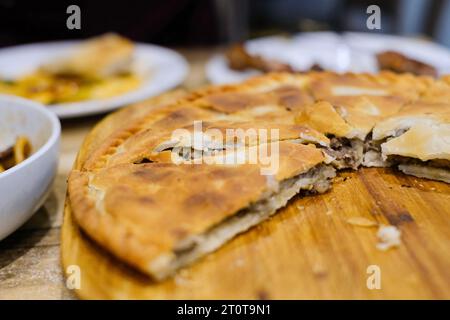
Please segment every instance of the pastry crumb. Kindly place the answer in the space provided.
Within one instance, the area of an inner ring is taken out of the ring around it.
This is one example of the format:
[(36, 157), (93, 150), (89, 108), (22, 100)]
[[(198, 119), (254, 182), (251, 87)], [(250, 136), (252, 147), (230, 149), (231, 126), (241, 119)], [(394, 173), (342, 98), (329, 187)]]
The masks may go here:
[(245, 264), (244, 260), (241, 258), (238, 259), (234, 261), (234, 265), (239, 268), (244, 266)]
[(351, 217), (346, 220), (349, 224), (362, 227), (373, 227), (378, 225), (379, 224), (375, 221), (364, 217)]
[(327, 212), (326, 210), (326, 215), (332, 215), (333, 211), (332, 210), (328, 210)]
[(381, 251), (385, 251), (391, 248), (392, 247), (396, 247), (400, 245), (401, 243), (401, 231), (397, 228), (395, 226), (391, 226), (381, 225), (378, 230), (377, 235), (379, 241), (376, 247)]
[(183, 286), (187, 285), (189, 281), (184, 277), (180, 275), (175, 275), (174, 280), (174, 281), (177, 286)]

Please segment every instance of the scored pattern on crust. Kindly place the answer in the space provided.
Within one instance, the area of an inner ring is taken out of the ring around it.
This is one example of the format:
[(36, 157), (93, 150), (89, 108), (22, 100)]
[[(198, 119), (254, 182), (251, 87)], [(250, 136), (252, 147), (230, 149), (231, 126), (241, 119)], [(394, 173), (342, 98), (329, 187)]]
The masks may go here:
[[(175, 110), (190, 106), (194, 107), (209, 108), (203, 98), (220, 94), (228, 94), (241, 92), (252, 93), (266, 92), (286, 85), (291, 85), (300, 89), (313, 100), (308, 104), (319, 101), (325, 98), (323, 94), (318, 95), (314, 93), (320, 83), (325, 80), (338, 83), (344, 79), (344, 83), (357, 85), (361, 83), (372, 86), (381, 86), (387, 89), (396, 89), (390, 92), (407, 97), (409, 102), (428, 96), (431, 87), (437, 92), (434, 97), (444, 96), (441, 99), (448, 99), (447, 95), (450, 87), (444, 80), (435, 81), (431, 78), (423, 76), (419, 77), (407, 74), (400, 75), (389, 72), (382, 72), (378, 75), (349, 73), (342, 75), (329, 72), (313, 72), (307, 75), (297, 75), (278, 73), (252, 78), (241, 84), (230, 85), (210, 86), (193, 91), (175, 99), (163, 99), (150, 102), (147, 107), (148, 111), (139, 119), (135, 120), (111, 135), (87, 160), (84, 166), (85, 170), (93, 170), (104, 167), (109, 157), (116, 152), (117, 148), (124, 143), (127, 139), (145, 129), (150, 127), (155, 120), (155, 113), (160, 112), (163, 118), (165, 111)], [(218, 113), (223, 113), (223, 110), (214, 110)]]
[(199, 101), (204, 97), (220, 93), (225, 93), (244, 92), (256, 90), (256, 92), (265, 88), (275, 87), (281, 83), (300, 83), (309, 81), (304, 77), (298, 77), (288, 74), (274, 74), (269, 77), (265, 76), (253, 78), (241, 85), (208, 86), (174, 99), (162, 99), (143, 104), (142, 108), (149, 109), (142, 117), (128, 124), (123, 128), (118, 130), (105, 140), (103, 144), (94, 153), (90, 155), (82, 169), (91, 170), (102, 168), (105, 164), (109, 156), (113, 154), (121, 144), (125, 142), (128, 138), (149, 127), (155, 118), (155, 112), (161, 112), (163, 117), (165, 111), (178, 110), (188, 106), (197, 107), (201, 107)]

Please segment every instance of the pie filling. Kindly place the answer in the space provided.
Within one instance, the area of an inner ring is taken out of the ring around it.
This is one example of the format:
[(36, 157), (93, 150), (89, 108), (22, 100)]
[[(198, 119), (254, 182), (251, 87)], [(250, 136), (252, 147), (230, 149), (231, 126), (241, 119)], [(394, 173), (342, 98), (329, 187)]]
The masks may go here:
[(397, 165), (399, 170), (407, 174), (423, 178), (442, 181), (450, 183), (450, 161), (443, 159), (437, 159), (425, 161), (420, 160), (415, 158), (394, 155), (392, 156), (388, 156), (388, 161)]
[(381, 140), (372, 140), (372, 134), (370, 133), (364, 142), (363, 151), (364, 149), (364, 154), (362, 164), (366, 167), (386, 167), (389, 165), (387, 161), (383, 159), (381, 151), (381, 144), (385, 142), (385, 139)]
[(399, 136), (406, 132), (409, 128), (402, 128), (395, 131), (393, 135), (380, 140), (372, 140), (372, 132), (368, 135), (364, 142), (363, 149), (364, 154), (362, 162), (363, 166), (368, 167), (387, 167), (393, 164), (387, 159), (383, 159), (381, 147), (382, 144), (391, 139)]
[[(232, 142), (230, 143), (222, 144), (220, 143), (216, 144), (212, 144), (196, 149), (191, 145), (176, 147), (168, 144), (163, 147), (154, 148), (153, 152), (157, 153), (164, 152), (169, 152), (175, 156), (174, 159), (177, 159), (177, 161), (192, 161), (198, 159), (202, 157), (212, 157), (220, 155), (224, 152), (235, 152), (246, 145), (242, 144)], [(303, 135), (301, 138), (295, 139), (278, 140), (278, 142), (285, 141), (298, 144), (306, 144), (310, 143), (315, 145), (317, 147), (324, 148), (323, 142), (308, 136)], [(135, 164), (146, 162), (153, 162), (147, 158), (136, 160)], [(246, 148), (252, 147), (256, 147), (256, 145), (251, 145)], [(270, 143), (274, 143), (277, 141), (271, 141)]]
[(363, 153), (364, 145), (362, 140), (356, 139), (349, 139), (344, 137), (340, 137), (330, 136), (330, 148), (325, 149), (325, 152), (334, 159), (331, 163), (335, 168), (340, 169), (344, 169), (348, 168), (357, 169), (361, 164), (363, 160)]
[[(450, 161), (443, 159), (436, 159), (425, 161), (415, 158), (396, 155), (388, 155), (386, 159), (383, 159), (381, 148), (381, 144), (394, 137), (389, 137), (382, 140), (372, 140), (370, 134), (364, 143), (364, 152), (363, 165), (367, 167), (381, 167), (396, 166), (401, 171), (406, 174), (429, 179), (442, 181), (450, 183)], [(397, 131), (395, 136), (398, 136), (405, 132), (405, 130)]]
[(263, 198), (211, 228), (202, 234), (189, 237), (180, 243), (174, 250), (174, 256), (170, 259), (163, 259), (165, 263), (161, 263), (161, 260), (151, 265), (150, 268), (157, 278), (162, 279), (173, 273), (178, 269), (189, 264), (208, 253), (213, 251), (238, 234), (243, 232), (256, 225), (273, 215), (277, 210), (285, 206), (289, 200), (299, 193), (306, 194), (322, 193), (326, 191), (330, 188), (330, 183), (335, 174), (335, 169), (330, 166), (321, 164), (312, 169), (307, 172), (281, 182), (278, 186), (277, 191), (267, 194)]

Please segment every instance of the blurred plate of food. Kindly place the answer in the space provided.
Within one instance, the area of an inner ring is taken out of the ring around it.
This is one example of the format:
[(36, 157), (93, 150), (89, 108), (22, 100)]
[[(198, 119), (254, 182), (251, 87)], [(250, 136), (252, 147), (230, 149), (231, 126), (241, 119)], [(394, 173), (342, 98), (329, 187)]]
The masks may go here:
[(324, 70), (338, 72), (365, 72), (376, 73), (382, 69), (400, 73), (407, 72), (435, 76), (450, 73), (450, 50), (428, 41), (387, 35), (362, 33), (346, 33), (342, 35), (332, 32), (306, 32), (289, 37), (283, 36), (275, 36), (255, 39), (242, 43), (233, 44), (222, 54), (213, 56), (207, 64), (206, 73), (209, 80), (213, 83), (231, 83), (241, 81), (251, 76), (272, 71), (304, 72), (312, 70)]
[(135, 43), (116, 34), (110, 33), (82, 41), (69, 41), (42, 43), (17, 46), (0, 50), (0, 93), (19, 96), (42, 103), (61, 118), (75, 117), (105, 112), (142, 100), (170, 89), (181, 83), (187, 75), (188, 65), (184, 58), (172, 50), (149, 44)]
[(365, 58), (367, 62), (363, 71), (370, 72), (376, 72), (380, 69), (389, 70), (396, 72), (410, 72), (416, 74), (420, 74), (434, 76), (440, 76), (450, 73), (450, 51), (448, 48), (427, 40), (419, 38), (370, 33), (347, 32), (343, 34), (344, 41), (355, 55)]
[(231, 45), (224, 54), (214, 55), (207, 64), (206, 69), (206, 73), (209, 80), (213, 83), (229, 83), (238, 82), (255, 75), (273, 71), (306, 71), (312, 69), (317, 68), (319, 61), (327, 61), (327, 67), (337, 71), (343, 68), (339, 59), (342, 55), (338, 56), (331, 51), (337, 48), (346, 49), (341, 45), (339, 48), (340, 39), (338, 35), (332, 32), (318, 32), (316, 33), (306, 33), (290, 37), (286, 36), (274, 36), (255, 39), (250, 40), (244, 43), (239, 43)]

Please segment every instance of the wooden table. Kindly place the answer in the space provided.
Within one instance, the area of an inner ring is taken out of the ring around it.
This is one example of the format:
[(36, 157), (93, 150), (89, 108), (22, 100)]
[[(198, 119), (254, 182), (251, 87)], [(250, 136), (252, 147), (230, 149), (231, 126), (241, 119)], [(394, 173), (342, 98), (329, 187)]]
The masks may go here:
[[(66, 188), (66, 179), (83, 139), (90, 130), (104, 115), (62, 121), (62, 131), (61, 152), (59, 166), (53, 189), (48, 199), (42, 208), (23, 226), (7, 238), (0, 242), (0, 299), (69, 299), (74, 297), (71, 291), (67, 289), (63, 280), (60, 264), (60, 232)], [(184, 50), (177, 50), (186, 57), (190, 64), (190, 73), (181, 86), (182, 88), (191, 89), (206, 84), (204, 65), (208, 58), (219, 49), (194, 49)]]

